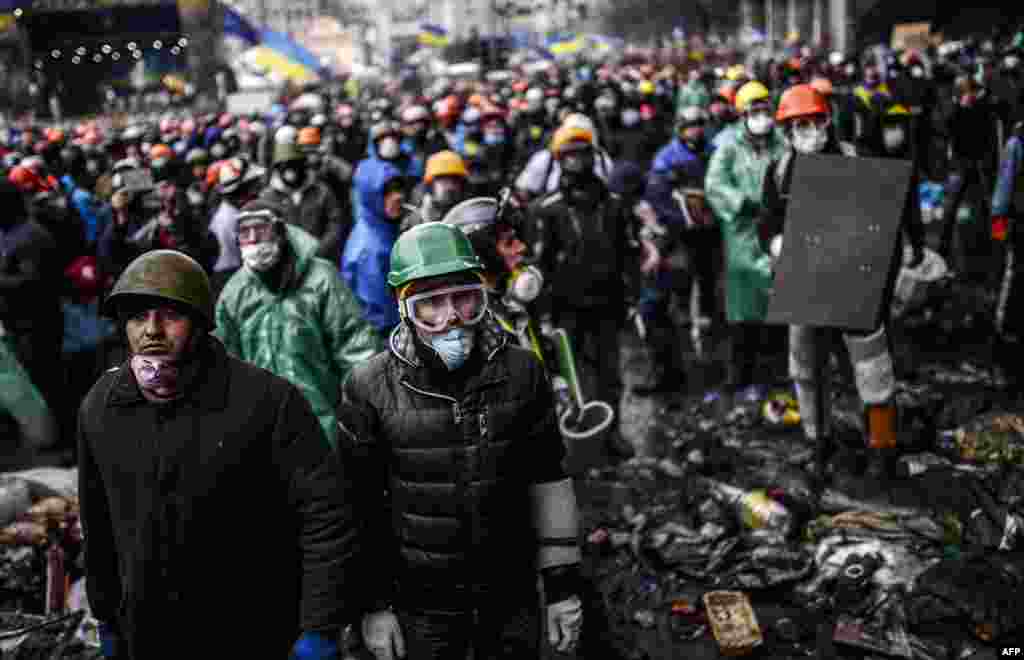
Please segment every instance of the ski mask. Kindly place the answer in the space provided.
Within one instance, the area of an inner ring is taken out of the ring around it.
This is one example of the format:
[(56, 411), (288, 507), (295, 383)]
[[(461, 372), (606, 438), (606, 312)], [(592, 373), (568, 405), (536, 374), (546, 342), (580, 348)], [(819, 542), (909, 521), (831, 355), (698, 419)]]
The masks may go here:
[(475, 329), (462, 326), (454, 327), (443, 333), (432, 335), (424, 342), (436, 352), (449, 371), (455, 371), (466, 363), (475, 344), (476, 334)]
[(140, 388), (159, 399), (172, 399), (178, 395), (181, 370), (177, 360), (164, 356), (135, 354), (131, 357), (130, 366)]

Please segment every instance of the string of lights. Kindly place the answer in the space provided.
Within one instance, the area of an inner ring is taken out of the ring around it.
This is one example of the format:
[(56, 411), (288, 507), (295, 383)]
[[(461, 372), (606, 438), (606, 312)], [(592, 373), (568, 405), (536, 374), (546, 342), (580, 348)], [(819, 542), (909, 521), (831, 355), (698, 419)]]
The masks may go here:
[[(90, 61), (100, 64), (108, 58), (115, 62), (120, 61), (123, 56), (137, 60), (143, 59), (145, 50), (161, 51), (166, 48), (171, 55), (177, 56), (182, 55), (189, 44), (187, 37), (181, 37), (175, 42), (166, 42), (160, 39), (155, 40), (150, 44), (141, 47), (137, 41), (128, 42), (123, 48), (116, 48), (109, 43), (105, 43), (91, 51), (84, 45), (68, 51), (56, 48), (50, 51), (50, 58), (55, 61), (60, 61), (70, 57), (71, 64), (79, 64)], [(42, 69), (46, 65), (42, 59), (37, 59), (34, 66), (38, 69)]]

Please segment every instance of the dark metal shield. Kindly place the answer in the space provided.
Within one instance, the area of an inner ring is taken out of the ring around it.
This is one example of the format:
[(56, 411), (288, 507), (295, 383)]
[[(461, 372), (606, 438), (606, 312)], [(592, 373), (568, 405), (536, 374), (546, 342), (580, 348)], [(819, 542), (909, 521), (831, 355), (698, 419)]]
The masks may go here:
[(901, 223), (906, 208), (912, 199), (910, 187), (912, 168), (910, 161), (836, 156), (797, 155), (786, 217), (782, 251), (775, 273), (775, 285), (766, 320), (770, 323), (863, 330), (873, 330), (879, 326), (888, 307), (898, 263)]

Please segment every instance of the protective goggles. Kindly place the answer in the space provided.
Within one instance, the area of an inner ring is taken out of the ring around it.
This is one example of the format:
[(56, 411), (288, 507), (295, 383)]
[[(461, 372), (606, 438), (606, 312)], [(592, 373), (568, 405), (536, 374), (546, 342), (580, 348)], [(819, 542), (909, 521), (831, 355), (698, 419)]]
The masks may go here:
[(409, 296), (403, 303), (404, 315), (411, 320), (416, 327), (428, 332), (439, 332), (448, 326), (453, 316), (464, 325), (475, 325), (483, 319), (488, 309), (487, 294), (483, 284), (471, 284), (443, 288)]
[(829, 115), (819, 114), (800, 117), (795, 118), (791, 120), (791, 126), (798, 131), (808, 131), (814, 129), (827, 129), (831, 124), (831, 118)]

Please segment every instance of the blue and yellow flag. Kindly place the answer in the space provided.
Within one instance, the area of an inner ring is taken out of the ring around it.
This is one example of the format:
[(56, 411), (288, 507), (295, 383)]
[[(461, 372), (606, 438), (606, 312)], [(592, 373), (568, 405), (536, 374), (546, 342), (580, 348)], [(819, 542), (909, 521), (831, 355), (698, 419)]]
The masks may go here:
[(442, 27), (432, 24), (421, 24), (418, 36), (418, 44), (430, 47), (443, 47), (448, 46), (450, 42), (447, 31)]

